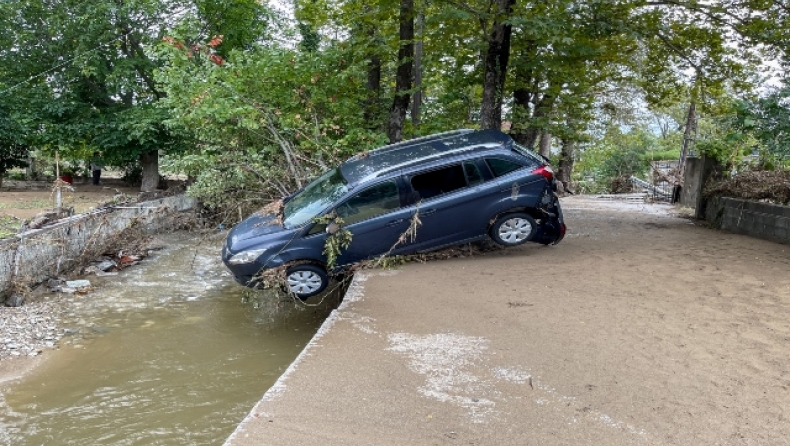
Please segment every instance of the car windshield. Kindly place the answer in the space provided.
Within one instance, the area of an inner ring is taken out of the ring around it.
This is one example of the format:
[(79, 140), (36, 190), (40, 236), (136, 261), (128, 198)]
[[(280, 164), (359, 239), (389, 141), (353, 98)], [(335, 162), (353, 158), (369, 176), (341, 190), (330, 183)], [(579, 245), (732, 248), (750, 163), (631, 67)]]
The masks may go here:
[(348, 186), (339, 169), (337, 168), (327, 172), (309, 184), (286, 203), (283, 212), (284, 219), (283, 223), (284, 227), (289, 229), (298, 227), (310, 221), (322, 211), (331, 205), (348, 191)]

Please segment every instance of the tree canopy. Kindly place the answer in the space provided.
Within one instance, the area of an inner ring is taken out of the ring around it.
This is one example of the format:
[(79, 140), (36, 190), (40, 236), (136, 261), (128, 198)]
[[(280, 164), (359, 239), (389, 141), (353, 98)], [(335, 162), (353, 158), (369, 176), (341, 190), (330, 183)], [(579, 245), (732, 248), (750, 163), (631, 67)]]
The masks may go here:
[[(781, 125), (783, 96), (758, 98), (765, 79), (785, 71), (790, 41), (789, 5), (784, 1), (725, 0), (711, 3), (694, 0), (557, 0), (402, 0), (398, 2), (346, 0), (296, 0), (292, 16), (258, 1), (173, 0), (6, 0), (0, 4), (0, 50), (7, 63), (0, 73), (0, 100), (21, 130), (21, 146), (72, 152), (100, 149), (112, 164), (144, 163), (147, 188), (156, 187), (158, 153), (167, 153), (168, 166), (183, 168), (198, 179), (196, 189), (251, 188), (286, 193), (341, 157), (380, 143), (458, 127), (505, 128), (518, 141), (548, 153), (554, 140), (563, 148), (562, 159), (572, 160), (601, 138), (606, 116), (632, 108), (659, 115), (682, 104), (672, 127), (691, 130), (701, 116), (739, 115), (741, 129), (759, 121), (775, 135)], [(656, 134), (655, 128), (630, 121), (625, 125)], [(786, 142), (779, 138), (771, 150), (782, 151)], [(767, 137), (751, 128), (750, 132), (770, 146)]]

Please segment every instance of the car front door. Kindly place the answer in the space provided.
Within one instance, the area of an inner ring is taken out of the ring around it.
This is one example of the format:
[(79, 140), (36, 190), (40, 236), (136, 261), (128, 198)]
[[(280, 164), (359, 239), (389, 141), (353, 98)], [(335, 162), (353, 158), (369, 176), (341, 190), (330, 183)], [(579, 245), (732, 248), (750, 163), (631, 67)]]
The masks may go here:
[(348, 248), (341, 253), (338, 260), (338, 265), (345, 265), (374, 257), (388, 252), (395, 244), (408, 227), (411, 216), (409, 209), (402, 206), (403, 203), (399, 179), (392, 179), (370, 186), (356, 193), (335, 208), (336, 215), (344, 220), (343, 228), (349, 230), (352, 235), (352, 241)]

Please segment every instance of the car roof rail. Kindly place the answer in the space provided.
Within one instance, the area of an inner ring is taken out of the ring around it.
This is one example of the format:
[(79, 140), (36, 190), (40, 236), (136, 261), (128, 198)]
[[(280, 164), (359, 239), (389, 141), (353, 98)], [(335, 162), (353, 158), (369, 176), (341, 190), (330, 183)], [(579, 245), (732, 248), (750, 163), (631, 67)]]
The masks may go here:
[(476, 130), (470, 129), (455, 129), (457, 130), (448, 131), (411, 139), (386, 145), (357, 154), (349, 158), (347, 161), (354, 161), (378, 152), (401, 148), (415, 144), (444, 139), (474, 132)]
[(491, 143), (476, 144), (459, 148), (446, 151), (442, 151), (417, 158), (401, 163), (393, 165), (379, 171), (367, 175), (356, 181), (357, 184), (365, 182), (378, 177), (409, 166), (418, 164), (435, 159), (446, 157), (446, 156), (481, 149), (489, 149), (501, 147), (502, 143)]

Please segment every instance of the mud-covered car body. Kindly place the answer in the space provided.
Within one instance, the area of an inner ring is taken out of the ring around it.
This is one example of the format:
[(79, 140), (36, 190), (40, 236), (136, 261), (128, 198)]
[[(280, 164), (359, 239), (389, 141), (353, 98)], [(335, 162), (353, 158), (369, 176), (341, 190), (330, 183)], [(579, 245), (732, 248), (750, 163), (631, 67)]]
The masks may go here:
[[(489, 237), (504, 245), (515, 245), (529, 241), (548, 245), (558, 243), (564, 237), (565, 227), (552, 171), (542, 157), (518, 145), (506, 134), (491, 130), (482, 131), (458, 130), (402, 142), (360, 154), (331, 170), (285, 200), (283, 216), (252, 215), (231, 230), (222, 251), (223, 260), (240, 284), (253, 287), (257, 284), (256, 277), (261, 271), (286, 265), (309, 265), (288, 270), (288, 282), (299, 297), (308, 297), (319, 292), (326, 286), (327, 276), (336, 273), (351, 264), (385, 254), (397, 255), (428, 251), (479, 240)], [(328, 233), (325, 224), (317, 223), (316, 218), (332, 213), (342, 218), (345, 227), (353, 236), (350, 246), (341, 252), (334, 271), (325, 271), (326, 259), (323, 253)], [(420, 224), (413, 239), (400, 237), (409, 227), (415, 214), (419, 216)], [(301, 282), (293, 271), (302, 271)], [(319, 289), (305, 283), (320, 283)]]

